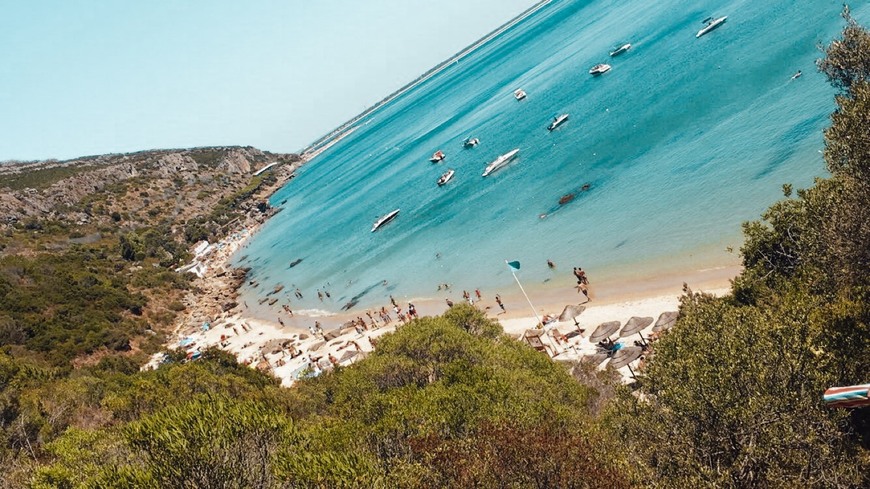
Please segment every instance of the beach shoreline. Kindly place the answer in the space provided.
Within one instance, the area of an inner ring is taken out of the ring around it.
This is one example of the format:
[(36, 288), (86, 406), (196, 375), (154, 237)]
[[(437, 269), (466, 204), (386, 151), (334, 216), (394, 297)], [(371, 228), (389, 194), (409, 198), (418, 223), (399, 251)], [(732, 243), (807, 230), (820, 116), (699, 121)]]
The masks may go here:
[[(348, 365), (364, 357), (374, 349), (379, 336), (393, 331), (402, 324), (390, 303), (382, 305), (392, 320), (385, 325), (377, 309), (330, 312), (325, 309), (314, 314), (298, 311), (289, 316), (279, 301), (256, 309), (235, 301), (247, 279), (231, 266), (234, 255), (243, 250), (267, 219), (247, 224), (219, 242), (216, 251), (203, 260), (207, 265), (204, 276), (194, 281), (199, 292), (188, 295), (188, 307), (166, 345), (187, 350), (189, 358), (195, 358), (204, 348), (216, 347), (233, 354), (240, 362), (270, 373), (279, 379), (284, 386), (290, 386), (302, 376), (315, 375), (339, 365)], [(566, 305), (582, 305), (586, 309), (575, 320), (550, 323), (545, 327), (546, 353), (556, 361), (579, 361), (601, 350), (587, 339), (593, 329), (602, 322), (619, 321), (622, 325), (632, 317), (658, 318), (663, 312), (677, 311), (685, 283), (694, 291), (702, 291), (720, 295), (728, 293), (731, 281), (742, 269), (734, 263), (694, 270), (676, 270), (655, 276), (626, 278), (591, 277), (588, 300), (575, 288), (573, 274), (556, 269), (557, 279), (528, 288), (534, 311), (519, 290), (502, 294), (503, 312), (495, 300), (495, 294), (482, 292), (479, 300), (474, 290), (469, 292), (472, 304), (501, 325), (505, 333), (523, 341), (527, 332), (534, 330), (545, 315), (558, 316)], [(398, 309), (407, 314), (409, 303), (413, 303), (419, 317), (440, 315), (448, 309), (446, 298), (456, 303), (463, 301), (461, 290), (447, 290), (443, 297), (415, 298), (397, 297)], [(628, 366), (618, 369), (624, 382), (630, 382), (634, 374)], [(161, 359), (156, 355), (148, 365), (155, 368)], [(651, 325), (640, 334), (649, 336)], [(564, 344), (556, 339), (570, 337)], [(623, 340), (627, 346), (636, 340)], [(227, 302), (233, 304), (232, 308), (223, 307)], [(370, 321), (369, 310), (376, 321)], [(359, 328), (360, 320), (367, 325)]]
[[(518, 285), (500, 288), (500, 306), (493, 290), (462, 290), (440, 287), (434, 294), (424, 297), (410, 297), (394, 290), (395, 306), (387, 300), (378, 307), (344, 308), (329, 296), (324, 296), (322, 308), (292, 311), (287, 295), (296, 292), (281, 285), (254, 298), (242, 297), (242, 288), (256, 282), (248, 276), (246, 269), (233, 266), (235, 257), (243, 252), (265, 223), (274, 215), (274, 211), (249, 218), (217, 243), (213, 243), (208, 254), (197, 257), (199, 275), (185, 300), (186, 309), (177, 319), (176, 326), (165, 346), (185, 350), (189, 358), (195, 358), (206, 348), (217, 347), (234, 355), (240, 362), (274, 374), (285, 387), (305, 376), (357, 361), (373, 350), (378, 337), (403, 325), (396, 308), (405, 316), (412, 302), (419, 317), (437, 316), (448, 310), (448, 303), (465, 303), (464, 292), (469, 293), (468, 301), (502, 326), (505, 333), (526, 342), (526, 335), (535, 335), (542, 318), (558, 316), (567, 305), (583, 306), (585, 310), (574, 320), (550, 322), (543, 328), (545, 351), (552, 359), (573, 362), (600, 352), (600, 347), (588, 341), (588, 336), (598, 324), (609, 321), (627, 322), (632, 317), (658, 318), (664, 312), (677, 310), (686, 285), (693, 290), (723, 295), (730, 290), (730, 281), (742, 270), (736, 258), (712, 263), (692, 256), (647, 267), (626, 266), (609, 274), (589, 276), (588, 299), (576, 286), (576, 280), (569, 266), (553, 266), (547, 279), (529, 279), (524, 288), (528, 301)], [(308, 160), (304, 160), (282, 169), (278, 181), (251, 198), (267, 199), (289, 182), (296, 170)], [(624, 381), (629, 382), (633, 374), (627, 366), (619, 369)], [(163, 357), (156, 354), (147, 367), (157, 367)], [(527, 267), (516, 276), (522, 282), (524, 272), (532, 277)], [(641, 334), (650, 334), (651, 323)]]

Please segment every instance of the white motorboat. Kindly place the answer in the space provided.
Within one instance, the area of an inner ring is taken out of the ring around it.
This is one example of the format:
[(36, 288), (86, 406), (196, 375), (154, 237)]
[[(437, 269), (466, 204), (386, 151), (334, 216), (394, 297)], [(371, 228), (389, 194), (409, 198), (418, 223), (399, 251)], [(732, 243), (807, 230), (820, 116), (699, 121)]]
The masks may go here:
[(374, 232), (380, 228), (380, 227), (394, 219), (400, 211), (399, 209), (396, 209), (378, 219), (374, 224), (370, 232)]
[(703, 21), (707, 24), (705, 27), (698, 31), (695, 38), (699, 38), (717, 28), (726, 22), (728, 16), (725, 16), (715, 19), (711, 17)]
[(479, 144), (480, 142), (478, 138), (466, 138), (463, 142), (463, 147), (468, 148), (472, 148)]
[(441, 161), (446, 158), (446, 154), (442, 153), (444, 152), (440, 150), (437, 150), (430, 159), (430, 162), (437, 163)]
[(454, 169), (449, 169), (448, 171), (441, 175), (437, 182), (438, 186), (442, 186), (448, 182), (452, 179), (455, 173)]
[(514, 93), (514, 96), (516, 100), (520, 100), (525, 99), (527, 95), (525, 91), (521, 89), (517, 89)]
[(592, 67), (589, 71), (590, 75), (597, 76), (607, 72), (611, 69), (611, 65), (607, 64), (599, 64)]
[(486, 166), (485, 170), (481, 176), (485, 177), (502, 167), (512, 160), (519, 152), (519, 147), (509, 152), (498, 157), (493, 161)]
[(551, 123), (548, 127), (548, 131), (552, 131), (568, 120), (569, 114), (565, 113), (555, 117)]
[(802, 76), (802, 72), (803, 71), (799, 70), (791, 77), (791, 80), (794, 80)]
[(633, 46), (629, 43), (625, 43), (609, 53), (611, 57), (614, 57), (619, 55), (627, 51)]

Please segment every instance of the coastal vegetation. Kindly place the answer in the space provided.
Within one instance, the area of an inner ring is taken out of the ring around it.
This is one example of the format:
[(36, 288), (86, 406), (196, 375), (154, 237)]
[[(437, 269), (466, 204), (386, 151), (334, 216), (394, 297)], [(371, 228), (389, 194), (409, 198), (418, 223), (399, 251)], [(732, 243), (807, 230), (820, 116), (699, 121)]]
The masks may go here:
[[(191, 283), (172, 268), (185, 260), (188, 243), (221, 235), (233, 220), (262, 213), (261, 196), (280, 179), (232, 173), (227, 150), (196, 150), (192, 156), (135, 155), (136, 171), (42, 212), (29, 196), (38, 188), (6, 186), (15, 196), (0, 242), (0, 487), (821, 487), (854, 488), (870, 486), (870, 417), (867, 409), (833, 410), (824, 406), (821, 393), (830, 386), (866, 383), (870, 365), (870, 47), (870, 34), (846, 13), (844, 35), (828, 47), (819, 68), (839, 91), (824, 146), (829, 178), (819, 178), (810, 189), (783, 188), (786, 197), (744, 228), (743, 270), (722, 298), (685, 290), (675, 327), (656, 342), (636, 383), (622, 387), (610, 371), (598, 371), (582, 364), (565, 368), (503, 334), (499, 325), (471, 306), (457, 305), (442, 316), (418, 319), (379, 340), (376, 351), (363, 360), (285, 389), (271, 376), (242, 365), (222, 350), (206, 350), (198, 360), (185, 363), (183, 352), (170, 352), (157, 370), (139, 371), (149, 354), (158, 350)], [(65, 177), (44, 173), (44, 190), (83, 176), (76, 171)]]

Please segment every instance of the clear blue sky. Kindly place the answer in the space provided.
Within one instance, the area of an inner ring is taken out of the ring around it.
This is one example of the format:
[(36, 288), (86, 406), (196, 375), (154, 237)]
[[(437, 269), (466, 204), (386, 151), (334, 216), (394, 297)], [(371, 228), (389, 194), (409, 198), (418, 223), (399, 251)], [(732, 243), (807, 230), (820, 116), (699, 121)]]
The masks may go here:
[(277, 152), (296, 151), (533, 4), (535, 0), (215, 0), (208, 1), (138, 0), (0, 0), (0, 160), (58, 158), (147, 149), (215, 145), (250, 145)]

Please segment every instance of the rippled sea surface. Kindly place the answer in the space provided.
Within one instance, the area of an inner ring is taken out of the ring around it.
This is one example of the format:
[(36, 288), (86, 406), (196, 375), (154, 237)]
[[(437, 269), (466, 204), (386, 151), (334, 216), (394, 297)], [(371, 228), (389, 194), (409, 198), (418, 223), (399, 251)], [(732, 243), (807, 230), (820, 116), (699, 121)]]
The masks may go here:
[[(803, 188), (824, 172), (822, 130), (828, 123), (834, 93), (814, 67), (819, 44), (831, 41), (842, 27), (839, 2), (829, 1), (556, 1), (361, 121), (354, 132), (301, 169), (291, 182), (273, 196), (272, 204), (283, 208), (236, 258), (237, 264), (249, 266), (258, 285), (243, 291), (251, 299), (283, 283), (295, 309), (337, 309), (351, 301), (359, 307), (384, 304), (386, 296), (433, 297), (438, 283), (451, 283), (454, 289), (502, 290), (515, 285), (504, 260), (520, 260), (523, 280), (546, 288), (547, 258), (567, 268), (580, 264), (595, 276), (649, 276), (663, 267), (704, 268), (735, 261), (725, 247), (741, 245), (740, 223), (755, 218), (780, 196), (784, 182)], [(486, 163), (516, 147), (521, 151), (512, 163), (488, 177), (481, 176)], [(702, 38), (694, 38), (704, 17), (728, 15), (727, 23)], [(376, 217), (400, 208), (398, 217), (375, 233), (369, 232)], [(587, 74), (590, 67), (602, 61), (612, 65), (611, 71), (597, 78)], [(551, 133), (546, 129), (553, 116), (569, 112), (569, 121)], [(435, 180), (450, 167), (456, 172), (452, 181), (440, 188)], [(632, 50), (611, 59), (609, 51), (628, 41)], [(429, 163), (429, 157), (439, 148), (448, 155), (442, 163)], [(480, 138), (479, 146), (465, 150), (461, 141), (468, 136)], [(330, 290), (331, 298), (321, 304), (315, 290)], [(517, 102), (512, 93), (521, 87), (529, 96)], [(301, 301), (289, 294), (296, 286), (306, 295)], [(860, 19), (867, 7), (852, 12)], [(800, 69), (803, 77), (790, 79)]]

